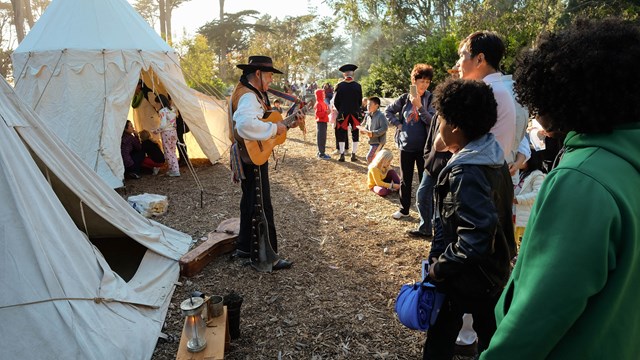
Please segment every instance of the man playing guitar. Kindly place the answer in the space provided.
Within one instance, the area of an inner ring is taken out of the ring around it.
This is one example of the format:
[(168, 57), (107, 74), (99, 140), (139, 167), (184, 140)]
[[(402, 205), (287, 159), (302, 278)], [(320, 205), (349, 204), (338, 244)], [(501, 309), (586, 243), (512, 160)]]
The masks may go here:
[(236, 144), (242, 159), (239, 163), (244, 176), (241, 180), (242, 196), (240, 207), (240, 231), (237, 245), (236, 256), (244, 258), (251, 258), (251, 264), (257, 271), (270, 271), (290, 268), (293, 263), (277, 256), (277, 240), (271, 201), (267, 162), (260, 165), (254, 164), (247, 155), (245, 140), (260, 143), (284, 134), (290, 127), (294, 127), (305, 118), (302, 113), (295, 113), (294, 118), (276, 122), (263, 121), (266, 111), (271, 110), (267, 93), (274, 73), (283, 74), (280, 70), (275, 69), (271, 58), (266, 56), (250, 56), (248, 63), (236, 65), (243, 73), (231, 96), (231, 109), (233, 116), (233, 130)]

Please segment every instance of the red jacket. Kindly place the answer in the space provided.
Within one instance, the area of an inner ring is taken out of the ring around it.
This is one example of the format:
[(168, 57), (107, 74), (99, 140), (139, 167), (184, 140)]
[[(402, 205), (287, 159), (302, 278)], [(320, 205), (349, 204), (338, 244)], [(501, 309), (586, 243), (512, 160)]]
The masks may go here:
[(316, 119), (317, 122), (328, 122), (329, 110), (329, 106), (324, 102), (325, 96), (324, 90), (318, 88), (315, 93), (316, 102), (314, 106)]

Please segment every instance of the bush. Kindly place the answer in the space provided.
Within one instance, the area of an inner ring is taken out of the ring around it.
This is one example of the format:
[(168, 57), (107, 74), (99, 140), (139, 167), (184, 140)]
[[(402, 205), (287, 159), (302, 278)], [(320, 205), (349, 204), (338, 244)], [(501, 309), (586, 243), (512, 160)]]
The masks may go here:
[(424, 42), (416, 44), (401, 45), (392, 49), (387, 57), (372, 64), (369, 70), (369, 75), (360, 80), (363, 87), (363, 95), (369, 96), (396, 97), (408, 91), (410, 83), (410, 73), (415, 63), (425, 63), (431, 65), (434, 69), (434, 78), (430, 90), (448, 77), (447, 69), (451, 68), (458, 59), (457, 52), (458, 39), (451, 35), (433, 35)]

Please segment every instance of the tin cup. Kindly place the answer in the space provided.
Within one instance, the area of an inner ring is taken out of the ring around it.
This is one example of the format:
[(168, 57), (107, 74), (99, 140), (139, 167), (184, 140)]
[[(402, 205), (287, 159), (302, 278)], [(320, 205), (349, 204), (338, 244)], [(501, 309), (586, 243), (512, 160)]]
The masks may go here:
[(219, 316), (223, 314), (223, 297), (218, 295), (213, 295), (208, 297), (206, 302), (207, 304), (207, 319), (210, 320)]

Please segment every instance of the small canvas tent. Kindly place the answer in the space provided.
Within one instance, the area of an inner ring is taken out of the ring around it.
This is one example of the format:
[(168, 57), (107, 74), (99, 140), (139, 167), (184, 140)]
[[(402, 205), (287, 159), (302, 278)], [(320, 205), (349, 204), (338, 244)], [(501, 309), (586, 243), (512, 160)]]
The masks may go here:
[(0, 288), (0, 359), (30, 358), (37, 359), (148, 359), (152, 356), (179, 274), (178, 260), (188, 249), (192, 239), (187, 235), (142, 217), (44, 125), (30, 107), (22, 103), (4, 79), (0, 79), (0, 179)]
[[(34, 109), (53, 131), (112, 187), (121, 187), (124, 170), (120, 153), (120, 141), (138, 79), (143, 78), (148, 86), (159, 93), (169, 93), (191, 131), (185, 138), (191, 157), (206, 157), (214, 163), (229, 146), (226, 107), (221, 101), (200, 94), (186, 85), (177, 55), (125, 0), (57, 0), (52, 2), (12, 55), (16, 91), (24, 101)], [(146, 100), (140, 109), (132, 112), (134, 123), (139, 130), (157, 125), (154, 112)]]

